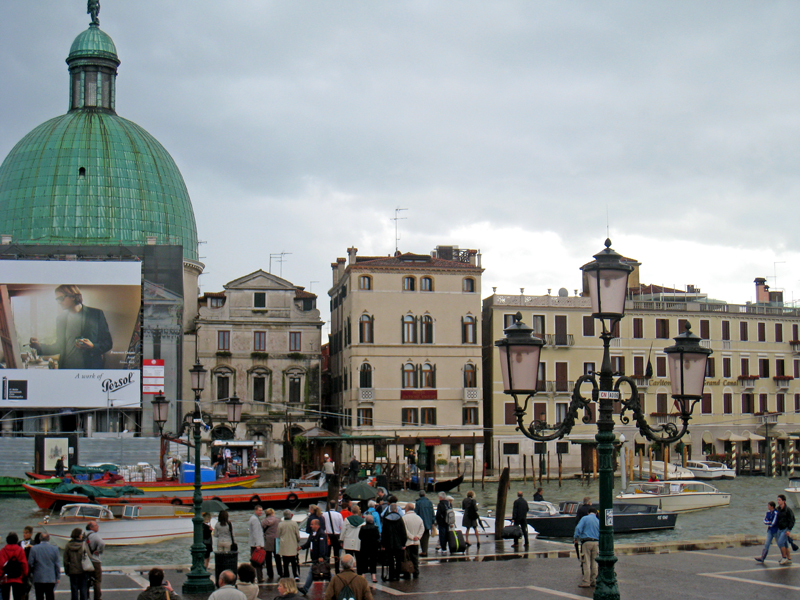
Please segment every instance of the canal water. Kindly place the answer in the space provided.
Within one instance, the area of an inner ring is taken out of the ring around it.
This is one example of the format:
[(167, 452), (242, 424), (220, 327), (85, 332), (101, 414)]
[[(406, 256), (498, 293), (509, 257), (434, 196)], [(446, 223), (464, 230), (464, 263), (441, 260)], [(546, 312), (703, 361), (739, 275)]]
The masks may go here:
[[(617, 543), (632, 543), (679, 540), (685, 541), (706, 539), (712, 536), (742, 534), (765, 535), (763, 520), (767, 502), (775, 499), (789, 485), (786, 478), (742, 477), (713, 483), (717, 488), (732, 494), (730, 506), (679, 514), (675, 530), (621, 535), (616, 536)], [(105, 563), (112, 566), (131, 565), (158, 565), (187, 564), (191, 560), (189, 550), (191, 537), (152, 545), (107, 548), (104, 558)], [(0, 498), (0, 532), (3, 538), (10, 531), (20, 532), (25, 525), (36, 525), (48, 513), (39, 510), (30, 498)], [(542, 482), (544, 499), (557, 505), (561, 500), (579, 500), (587, 495), (597, 502), (599, 485), (596, 480), (587, 484), (575, 479), (563, 480), (561, 487), (556, 481)], [(469, 489), (475, 492), (481, 515), (493, 515), (496, 503), (497, 484), (487, 482), (482, 490), (479, 479), (474, 486), (469, 479), (461, 488), (450, 492), (458, 508)], [(243, 552), (248, 552), (247, 533), (247, 521), (252, 511), (246, 510), (230, 510), (236, 540)], [(531, 500), (538, 483), (512, 481), (505, 512), (510, 515), (511, 505), (518, 490), (524, 491), (526, 499)], [(401, 502), (412, 501), (418, 497), (418, 492), (395, 492)], [(620, 479), (615, 479), (615, 494), (619, 493)], [(436, 498), (430, 497), (435, 504)]]

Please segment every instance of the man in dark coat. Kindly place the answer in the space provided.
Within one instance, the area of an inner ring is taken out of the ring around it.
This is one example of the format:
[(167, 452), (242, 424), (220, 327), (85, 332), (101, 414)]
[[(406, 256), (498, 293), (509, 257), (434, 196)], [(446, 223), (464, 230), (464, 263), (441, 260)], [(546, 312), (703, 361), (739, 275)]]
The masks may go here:
[(427, 498), (425, 490), (419, 490), (419, 500), (416, 502), (415, 511), (422, 519), (425, 526), (425, 531), (420, 541), (420, 556), (427, 556), (430, 533), (434, 520), (434, 511), (432, 502)]
[(435, 517), (436, 523), (439, 530), (440, 551), (443, 553), (447, 551), (448, 547), (448, 542), (449, 524), (447, 518), (448, 511), (451, 507), (450, 503), (447, 500), (445, 492), (439, 492), (439, 503), (438, 503)]
[[(310, 549), (310, 558), (311, 564), (327, 562), (328, 552), (325, 530), (321, 528), (319, 519), (311, 521), (311, 533), (306, 542), (300, 547), (303, 549)], [(304, 586), (298, 590), (305, 596), (313, 584), (313, 570), (310, 566), (307, 578)]]
[[(517, 499), (514, 501), (512, 509), (512, 520), (514, 524), (520, 526), (524, 539), (524, 546), (529, 548), (529, 541), (527, 527), (527, 522), (528, 504), (523, 495), (523, 491), (517, 491)], [(513, 545), (517, 546), (519, 542), (515, 540)]]
[(399, 581), (400, 571), (400, 566), (403, 561), (407, 538), (406, 528), (401, 516), (398, 511), (397, 504), (394, 503), (390, 505), (388, 513), (383, 520), (382, 547), (384, 548), (389, 565), (389, 581)]

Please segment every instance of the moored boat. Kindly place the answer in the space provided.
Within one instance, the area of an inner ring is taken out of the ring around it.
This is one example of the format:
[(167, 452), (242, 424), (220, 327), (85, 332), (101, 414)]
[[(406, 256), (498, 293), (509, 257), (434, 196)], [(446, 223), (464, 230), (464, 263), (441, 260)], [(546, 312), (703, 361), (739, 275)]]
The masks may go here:
[[(654, 461), (652, 464), (652, 474), (661, 481), (670, 480), (690, 480), (694, 479), (692, 471), (687, 468), (677, 465), (668, 463), (667, 466), (666, 475), (663, 461)], [(650, 468), (648, 467), (643, 470), (643, 478), (648, 478), (650, 473)]]
[(22, 484), (35, 485), (47, 489), (51, 489), (62, 483), (62, 479), (53, 477), (49, 478), (29, 479), (27, 480), (22, 478), (9, 476), (0, 476), (0, 496), (21, 495), (25, 495), (26, 491)]
[(79, 503), (65, 505), (57, 518), (46, 518), (39, 526), (47, 532), (58, 546), (64, 547), (70, 539), (70, 534), (74, 528), (84, 529), (88, 521), (97, 521), (101, 529), (103, 539), (106, 545), (113, 546), (149, 544), (192, 535), (193, 531), (192, 512), (169, 504), (140, 505), (136, 504), (115, 504), (103, 505)]
[(658, 507), (663, 510), (677, 512), (691, 511), (730, 505), (731, 493), (721, 491), (706, 482), (681, 480), (679, 481), (655, 482), (638, 482), (630, 484), (625, 492), (616, 496), (617, 500), (638, 504), (645, 504)]
[(732, 469), (723, 463), (715, 461), (699, 460), (687, 461), (686, 468), (692, 472), (694, 476), (693, 479), (703, 480), (734, 479), (737, 473)]
[(800, 478), (790, 478), (789, 482), (789, 486), (783, 490), (786, 492), (787, 500), (794, 504), (795, 509), (800, 510)]
[[(674, 529), (678, 513), (660, 510), (657, 506), (623, 502), (614, 502), (613, 507), (614, 534)], [(540, 537), (572, 537), (577, 524), (576, 513), (580, 503), (573, 501), (561, 502), (558, 507), (546, 501), (529, 502), (528, 523), (537, 529)], [(599, 509), (599, 505), (594, 506)]]

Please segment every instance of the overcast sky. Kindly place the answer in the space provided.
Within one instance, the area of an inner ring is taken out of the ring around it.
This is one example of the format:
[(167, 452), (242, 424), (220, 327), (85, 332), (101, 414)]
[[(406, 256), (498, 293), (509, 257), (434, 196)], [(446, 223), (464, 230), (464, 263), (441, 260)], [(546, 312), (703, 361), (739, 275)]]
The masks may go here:
[[(426, 254), (438, 244), (480, 249), (484, 260), (483, 292), (539, 294), (580, 287), (580, 266), (602, 247), (608, 222), (615, 250), (642, 262), (642, 281), (680, 287), (693, 283), (714, 298), (740, 303), (754, 299), (753, 278), (760, 276), (800, 300), (796, 198), (800, 193), (800, 2), (562, 1), (317, 2), (101, 0), (100, 27), (115, 40), (121, 62), (117, 84), (117, 112), (152, 133), (176, 159), (192, 197), (207, 274), (201, 278), (204, 291), (219, 291), (224, 283), (270, 264), (270, 253), (291, 252), (272, 271), (323, 296), (319, 305), (326, 314), (331, 262), (355, 244), (361, 254), (389, 254), (395, 250), (394, 209), (401, 208), (399, 250)], [(68, 96), (67, 52), (74, 37), (89, 25), (85, 0), (6, 1), (0, 21), (0, 158), (33, 127), (66, 111)]]

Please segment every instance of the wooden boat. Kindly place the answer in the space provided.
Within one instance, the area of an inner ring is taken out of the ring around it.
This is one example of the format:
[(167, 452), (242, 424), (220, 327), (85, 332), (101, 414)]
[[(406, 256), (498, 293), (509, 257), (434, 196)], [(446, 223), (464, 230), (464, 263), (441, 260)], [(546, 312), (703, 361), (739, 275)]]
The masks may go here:
[[(100, 478), (84, 482), (96, 487), (118, 487), (129, 485), (148, 491), (168, 493), (180, 491), (194, 491), (194, 483), (183, 483), (173, 480), (151, 481), (139, 481), (131, 482), (114, 475), (107, 475)], [(251, 488), (258, 479), (259, 475), (247, 475), (249, 476), (231, 477), (202, 483), (204, 489)], [(74, 480), (69, 475), (66, 479)], [(76, 484), (81, 482), (75, 479)]]
[[(614, 534), (630, 533), (668, 529), (674, 529), (677, 518), (677, 513), (664, 511), (655, 506), (624, 502), (615, 502), (613, 506), (614, 524)], [(540, 501), (538, 502), (529, 502), (528, 524), (533, 526), (539, 533), (539, 537), (565, 537), (572, 538), (577, 523), (576, 512), (581, 503), (573, 501), (561, 502), (558, 507), (549, 502)], [(599, 509), (599, 505), (594, 506)]]
[[(327, 487), (279, 488), (253, 488), (249, 489), (235, 488), (207, 488), (205, 482), (202, 487), (203, 500), (219, 500), (232, 507), (236, 506), (247, 507), (255, 504), (292, 506), (303, 503), (326, 499), (328, 492)], [(94, 501), (102, 505), (122, 503), (123, 504), (169, 504), (190, 506), (193, 502), (193, 491), (180, 491), (158, 492), (147, 490), (144, 494), (130, 497), (110, 498), (97, 497)], [(41, 509), (51, 509), (78, 502), (89, 502), (89, 497), (82, 494), (60, 494), (25, 484), (24, 488)]]
[(102, 532), (102, 537), (106, 545), (115, 546), (147, 544), (156, 543), (172, 539), (191, 536), (193, 532), (192, 512), (169, 504), (152, 504), (148, 505), (130, 504), (113, 504), (103, 505), (79, 503), (65, 505), (55, 519), (47, 518), (38, 525), (50, 535), (55, 544), (63, 548), (69, 542), (72, 529), (77, 528), (83, 530), (89, 521), (97, 521)]
[(23, 495), (27, 494), (22, 484), (36, 485), (43, 488), (50, 489), (62, 483), (62, 479), (50, 477), (46, 478), (26, 480), (22, 478), (9, 476), (0, 476), (0, 496)]
[[(478, 531), (478, 543), (486, 543), (495, 544), (497, 540), (495, 538), (496, 519), (488, 516), (482, 516), (479, 518)], [(464, 512), (462, 509), (453, 509), (456, 516), (456, 529), (459, 529), (466, 536), (467, 531), (462, 524)], [(527, 526), (529, 539), (535, 539), (540, 533), (529, 523)], [(506, 525), (510, 525), (514, 523), (509, 517), (501, 521), (501, 528)], [(472, 539), (475, 529), (470, 529), (470, 539)], [(502, 540), (509, 544), (513, 543), (513, 539)]]
[[(433, 482), (427, 482), (425, 486), (426, 492), (430, 493), (447, 492), (457, 487), (462, 484), (464, 477), (464, 472), (457, 477), (452, 479)], [(419, 490), (419, 477), (413, 477), (409, 483), (409, 489), (414, 490)]]
[(686, 468), (693, 473), (694, 479), (701, 480), (732, 479), (736, 478), (736, 472), (732, 469), (723, 463), (715, 461), (698, 460), (694, 461), (687, 461)]
[(730, 504), (731, 494), (720, 491), (710, 484), (698, 481), (682, 481), (652, 482), (639, 482), (630, 484), (625, 492), (615, 496), (618, 500), (631, 503), (652, 505), (668, 511), (680, 512), (698, 510), (720, 506), (726, 506)]

